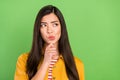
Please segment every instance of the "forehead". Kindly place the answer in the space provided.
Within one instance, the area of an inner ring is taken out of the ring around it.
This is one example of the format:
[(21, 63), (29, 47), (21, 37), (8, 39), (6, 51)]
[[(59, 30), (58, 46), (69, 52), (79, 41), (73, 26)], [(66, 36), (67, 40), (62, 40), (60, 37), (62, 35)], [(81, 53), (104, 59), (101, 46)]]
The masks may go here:
[(49, 13), (51, 14), (48, 14), (44, 16), (43, 17), (41, 20), (41, 22), (48, 22), (55, 21), (59, 21), (58, 17), (53, 13)]

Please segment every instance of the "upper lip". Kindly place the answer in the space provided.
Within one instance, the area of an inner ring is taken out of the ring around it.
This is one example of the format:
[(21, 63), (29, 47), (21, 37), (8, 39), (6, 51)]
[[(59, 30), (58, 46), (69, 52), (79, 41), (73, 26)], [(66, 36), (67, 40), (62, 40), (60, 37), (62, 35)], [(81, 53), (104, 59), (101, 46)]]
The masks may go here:
[(49, 39), (54, 39), (56, 37), (54, 36), (48, 36)]

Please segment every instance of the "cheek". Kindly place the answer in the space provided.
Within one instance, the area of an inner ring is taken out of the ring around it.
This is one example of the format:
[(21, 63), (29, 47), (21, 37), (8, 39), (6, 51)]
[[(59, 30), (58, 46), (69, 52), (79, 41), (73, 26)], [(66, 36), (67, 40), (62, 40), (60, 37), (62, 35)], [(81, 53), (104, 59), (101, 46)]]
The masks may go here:
[(45, 38), (45, 34), (44, 30), (40, 30), (41, 35), (43, 39)]
[(57, 34), (59, 37), (60, 39), (61, 33), (61, 28), (57, 30)]

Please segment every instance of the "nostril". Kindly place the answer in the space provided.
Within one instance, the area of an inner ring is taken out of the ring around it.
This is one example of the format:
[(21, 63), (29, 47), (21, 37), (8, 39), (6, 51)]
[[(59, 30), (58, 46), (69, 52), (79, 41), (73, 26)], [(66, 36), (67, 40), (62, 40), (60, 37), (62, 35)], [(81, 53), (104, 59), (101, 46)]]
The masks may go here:
[(50, 29), (48, 29), (47, 32), (50, 33), (53, 31)]
[(51, 28), (49, 26), (47, 29), (48, 34), (49, 33), (53, 32)]

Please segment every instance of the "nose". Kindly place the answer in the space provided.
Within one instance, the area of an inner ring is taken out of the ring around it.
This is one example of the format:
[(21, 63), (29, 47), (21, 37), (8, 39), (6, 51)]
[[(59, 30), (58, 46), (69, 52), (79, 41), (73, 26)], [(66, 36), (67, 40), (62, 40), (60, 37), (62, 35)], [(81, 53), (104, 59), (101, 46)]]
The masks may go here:
[(52, 27), (50, 26), (48, 26), (47, 29), (47, 33), (52, 33), (53, 31)]

